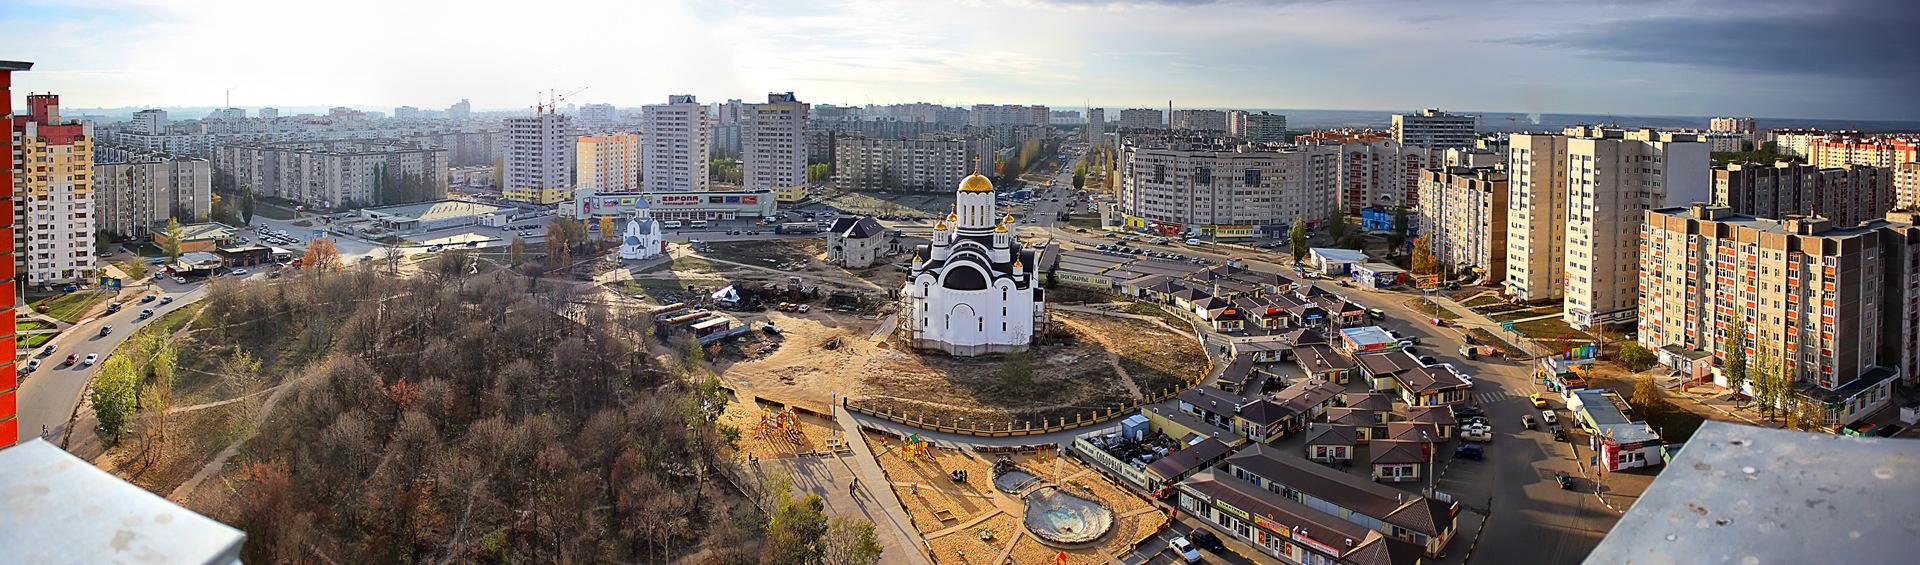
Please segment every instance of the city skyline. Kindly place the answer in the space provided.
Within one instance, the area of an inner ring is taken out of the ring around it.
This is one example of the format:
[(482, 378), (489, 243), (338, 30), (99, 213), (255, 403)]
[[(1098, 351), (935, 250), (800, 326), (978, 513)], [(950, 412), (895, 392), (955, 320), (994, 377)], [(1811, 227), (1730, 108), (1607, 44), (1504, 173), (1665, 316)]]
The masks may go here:
[[(1917, 16), (1890, 0), (1850, 0), (1811, 7), (1787, 2), (1493, 2), (1465, 7), (1391, 1), (1332, 3), (1279, 0), (981, 0), (896, 4), (862, 0), (786, 4), (753, 0), (696, 3), (664, 0), (636, 6), (586, 0), (543, 3), (540, 12), (564, 16), (565, 25), (528, 30), (524, 11), (472, 10), (465, 4), (432, 1), (399, 5), (350, 0), (325, 11), (262, 11), (231, 1), (93, 0), (78, 2), (29, 1), (0, 11), (0, 22), (19, 32), (0, 39), (0, 52), (39, 63), (27, 92), (58, 92), (75, 108), (224, 105), (229, 89), (237, 107), (333, 105), (438, 108), (465, 97), (481, 110), (531, 107), (543, 92), (590, 88), (569, 101), (636, 107), (678, 92), (723, 99), (794, 90), (813, 103), (1045, 103), (1061, 107), (1165, 107), (1314, 108), (1499, 108), (1515, 112), (1653, 115), (1744, 115), (1841, 119), (1920, 119), (1920, 111), (1898, 102), (1919, 80), (1914, 56), (1897, 49), (1858, 49), (1880, 37), (1894, 42)], [(1803, 41), (1807, 30), (1828, 30), (1853, 42)]]

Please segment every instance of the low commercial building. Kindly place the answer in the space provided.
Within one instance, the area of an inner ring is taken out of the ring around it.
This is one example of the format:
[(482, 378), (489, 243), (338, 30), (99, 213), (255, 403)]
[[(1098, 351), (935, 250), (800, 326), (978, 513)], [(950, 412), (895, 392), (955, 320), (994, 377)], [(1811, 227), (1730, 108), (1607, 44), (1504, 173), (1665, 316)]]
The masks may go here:
[(1233, 477), (1216, 469), (1206, 469), (1179, 483), (1176, 489), (1180, 511), (1207, 522), (1266, 555), (1293, 563), (1352, 565), (1418, 565), (1423, 563), (1424, 548), (1418, 544), (1397, 539), (1370, 528), (1332, 515), (1246, 480)]
[[(237, 240), (240, 229), (216, 222), (185, 224), (180, 225), (180, 238), (178, 242), (180, 253), (206, 252), (210, 253), (223, 246), (230, 246)], [(174, 240), (168, 236), (165, 229), (152, 232), (153, 241), (156, 246), (166, 247)]]
[(361, 217), (374, 221), (381, 229), (399, 234), (413, 234), (467, 226), (481, 223), (482, 218), (507, 212), (514, 209), (473, 202), (454, 200), (439, 201), (364, 209), (360, 211)]
[(1650, 425), (1633, 417), (1633, 410), (1619, 394), (1607, 389), (1576, 390), (1567, 399), (1568, 408), (1577, 423), (1588, 433), (1600, 465), (1609, 472), (1632, 468), (1656, 466), (1663, 463), (1664, 444), (1658, 432)]
[(1351, 266), (1354, 280), (1365, 286), (1378, 289), (1394, 287), (1408, 282), (1410, 273), (1392, 264), (1376, 262), (1367, 262)]
[(578, 220), (595, 220), (603, 216), (630, 217), (643, 213), (657, 220), (726, 220), (769, 217), (777, 214), (777, 200), (772, 190), (751, 191), (665, 192), (599, 192), (588, 189), (580, 189), (576, 191), (569, 213)]
[(1283, 453), (1279, 449), (1264, 445), (1251, 445), (1227, 458), (1223, 467), (1226, 473), (1316, 510), (1338, 517), (1397, 539), (1421, 546), (1428, 557), (1439, 557), (1457, 532), (1456, 518), (1463, 507), (1459, 502), (1447, 502), (1384, 486)]
[(1324, 275), (1334, 275), (1348, 273), (1352, 265), (1368, 262), (1368, 258), (1363, 251), (1337, 248), (1310, 248), (1309, 255), (1311, 264)]

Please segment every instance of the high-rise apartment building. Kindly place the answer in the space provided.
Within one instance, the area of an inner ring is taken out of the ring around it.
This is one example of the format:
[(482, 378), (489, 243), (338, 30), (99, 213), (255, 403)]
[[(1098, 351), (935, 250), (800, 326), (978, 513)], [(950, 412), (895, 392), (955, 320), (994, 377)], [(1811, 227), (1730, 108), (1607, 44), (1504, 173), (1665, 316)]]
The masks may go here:
[(1174, 110), (1171, 117), (1171, 124), (1173, 129), (1207, 133), (1227, 133), (1229, 129), (1227, 112), (1219, 110)]
[(1419, 231), (1434, 259), (1441, 264), (1457, 270), (1470, 270), (1480, 274), (1483, 281), (1502, 281), (1506, 279), (1509, 187), (1507, 173), (1490, 166), (1482, 167), (1449, 166), (1424, 170), (1421, 175), (1418, 212)]
[(1375, 206), (1391, 208), (1401, 207), (1411, 209), (1417, 206), (1421, 171), (1429, 167), (1443, 165), (1436, 158), (1437, 152), (1396, 142), (1376, 132), (1366, 131), (1317, 131), (1297, 139), (1297, 142), (1337, 146), (1340, 157), (1339, 181), (1340, 185), (1339, 204), (1351, 214), (1358, 215), (1362, 209)]
[(461, 101), (450, 106), (446, 111), (447, 118), (455, 120), (464, 120), (471, 116), (471, 105), (469, 99), (462, 99)]
[(1516, 134), (1510, 136), (1507, 169), (1509, 178), (1506, 294), (1511, 298), (1524, 301), (1553, 299), (1563, 295), (1565, 274), (1565, 232), (1567, 208), (1567, 136), (1555, 134)]
[(166, 134), (170, 123), (166, 111), (158, 109), (149, 109), (135, 112), (133, 116), (131, 130), (135, 133), (151, 135), (161, 135)]
[(1645, 210), (1712, 200), (1709, 152), (1692, 134), (1663, 133), (1648, 129), (1629, 131), (1591, 127), (1568, 128), (1572, 138), (1567, 141), (1566, 292), (1563, 320), (1573, 328), (1584, 330), (1600, 324), (1629, 321), (1637, 315), (1638, 241)]
[(415, 120), (421, 118), (420, 108), (409, 106), (394, 107), (392, 117), (397, 120)]
[(573, 189), (571, 181), (576, 153), (577, 134), (569, 117), (548, 111), (540, 111), (533, 115), (511, 117), (504, 120), (508, 135), (502, 193), (507, 200), (540, 204), (553, 204), (569, 199)]
[(1009, 125), (1049, 125), (1049, 108), (1044, 106), (978, 104), (973, 106), (968, 116), (968, 125), (979, 127)]
[[(15, 198), (0, 198), (0, 305), (9, 312), (17, 307), (16, 277)], [(0, 450), (19, 442), (18, 402), (17, 398), (19, 378), (0, 379)], [(14, 316), (0, 316), (0, 374), (17, 375), (15, 364), (19, 337)], [(13, 104), (10, 88), (12, 72), (30, 70), (32, 63), (0, 60), (0, 121), (11, 129)], [(15, 151), (15, 141), (10, 131), (8, 135), (0, 136), (0, 155), (8, 159), (8, 167), (0, 167), (0, 187), (12, 188), (15, 184), (15, 176), (29, 174), (24, 169), (16, 170), (12, 162)]]
[(1783, 161), (1772, 164), (1739, 163), (1716, 165), (1712, 171), (1715, 197), (1713, 203), (1730, 209), (1737, 214), (1772, 219), (1781, 219), (1791, 216), (1821, 216), (1834, 221), (1837, 226), (1851, 226), (1884, 218), (1894, 204), (1893, 172), (1887, 168), (1861, 165), (1825, 168)]
[(406, 203), (445, 198), (447, 186), (448, 149), (424, 142), (383, 139), (235, 144), (220, 146), (213, 160), (214, 169), (230, 177), (233, 187), (251, 186), (257, 195), (279, 198), (310, 206), (328, 208), (344, 205), (382, 205)]
[(1237, 145), (1225, 140), (1198, 140), (1190, 138), (1155, 139), (1130, 137), (1123, 145), (1119, 159), (1119, 205), (1130, 227), (1146, 228), (1158, 233), (1206, 235), (1224, 238), (1252, 237), (1258, 233), (1281, 234), (1298, 218), (1317, 225), (1326, 219), (1336, 200), (1338, 149), (1328, 145)]
[(1286, 116), (1263, 111), (1258, 113), (1244, 114), (1245, 124), (1243, 133), (1239, 134), (1252, 142), (1287, 142), (1287, 123)]
[(1098, 143), (1106, 132), (1107, 126), (1105, 112), (1103, 108), (1092, 108), (1087, 111), (1088, 119), (1086, 129), (1087, 140), (1091, 143)]
[(277, 119), (279, 115), (277, 108), (269, 107), (259, 108), (257, 112), (260, 119), (269, 121)]
[(1145, 109), (1135, 108), (1121, 110), (1117, 126), (1120, 129), (1163, 129), (1167, 126), (1162, 111), (1157, 109)]
[[(1641, 232), (1640, 255), (1646, 266), (1639, 271), (1639, 340), (1670, 366), (1709, 356), (1721, 362), (1732, 347), (1743, 348), (1753, 369), (1753, 360), (1763, 355), (1776, 361), (1796, 383), (1793, 401), (1816, 424), (1833, 429), (1857, 421), (1889, 404), (1895, 379), (1915, 369), (1914, 329), (1920, 298), (1913, 285), (1920, 284), (1920, 230), (1911, 225), (1912, 214), (1893, 214), (1889, 219), (1844, 228), (1822, 218), (1761, 219), (1735, 214), (1728, 208), (1697, 204), (1692, 206), (1649, 210)], [(1730, 329), (1736, 319), (1746, 327), (1746, 343), (1731, 343)], [(1750, 395), (1756, 392), (1750, 377), (1741, 390)], [(1722, 371), (1715, 384), (1730, 388)], [(1705, 376), (1703, 365), (1685, 373)]]
[(1392, 127), (1393, 139), (1401, 144), (1429, 149), (1463, 148), (1475, 146), (1477, 116), (1451, 114), (1435, 109), (1425, 109), (1413, 114), (1396, 114), (1392, 116)]
[(21, 278), (30, 285), (41, 287), (92, 280), (96, 276), (95, 235), (97, 215), (94, 205), (94, 144), (92, 124), (64, 121), (60, 116), (58, 95), (31, 95), (27, 97), (29, 115), (12, 117), (12, 129), (15, 145), (12, 157), (13, 167), (21, 172), (12, 185), (16, 209), (15, 215), (17, 260)]
[(793, 93), (768, 93), (766, 103), (747, 106), (741, 115), (743, 188), (750, 190), (769, 189), (790, 194), (807, 186), (807, 152), (805, 130), (809, 105), (796, 99)]
[(710, 121), (707, 107), (697, 102), (693, 95), (670, 95), (667, 103), (643, 106), (644, 158), (643, 180), (646, 190), (653, 192), (698, 192), (708, 190), (710, 185), (708, 170), (710, 158), (709, 131)]
[(116, 235), (132, 237), (146, 237), (153, 231), (164, 228), (169, 218), (176, 218), (183, 224), (205, 222), (210, 219), (212, 200), (212, 170), (210, 162), (204, 159), (103, 147), (97, 149), (95, 205), (98, 211), (98, 229)]
[(1894, 198), (1891, 207), (1897, 210), (1920, 211), (1920, 162), (1899, 163), (1892, 171)]
[(576, 188), (590, 188), (600, 192), (638, 191), (640, 187), (640, 173), (642, 166), (642, 137), (636, 133), (611, 133), (599, 135), (582, 136), (577, 139), (575, 164), (576, 168), (575, 181)]
[(995, 169), (997, 154), (991, 139), (981, 135), (929, 134), (916, 139), (869, 138), (857, 135), (844, 135), (836, 139), (834, 178), (836, 188), (854, 191), (911, 191), (942, 192), (950, 190), (975, 171), (991, 171)]
[(1808, 163), (1822, 167), (1838, 167), (1853, 164), (1890, 168), (1900, 163), (1920, 161), (1920, 142), (1912, 139), (1896, 138), (1831, 135), (1824, 138), (1810, 140), (1806, 155)]
[(1247, 136), (1247, 119), (1249, 112), (1242, 110), (1227, 110), (1227, 134), (1231, 136), (1243, 138)]
[(591, 129), (595, 129), (612, 127), (618, 123), (618, 117), (616, 109), (612, 104), (598, 103), (600, 104), (587, 104), (580, 106), (577, 115), (579, 127)]
[(1717, 133), (1728, 133), (1740, 135), (1750, 144), (1757, 146), (1760, 141), (1757, 123), (1754, 118), (1730, 117), (1715, 117), (1710, 120), (1709, 131)]

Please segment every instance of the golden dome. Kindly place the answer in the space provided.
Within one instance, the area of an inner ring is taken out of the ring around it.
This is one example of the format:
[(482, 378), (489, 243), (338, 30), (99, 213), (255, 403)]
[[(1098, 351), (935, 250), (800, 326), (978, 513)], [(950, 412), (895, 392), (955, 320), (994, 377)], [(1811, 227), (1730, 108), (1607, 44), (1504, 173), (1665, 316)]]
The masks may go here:
[(1003, 223), (1007, 224), (1011, 224), (1016, 223), (1015, 218), (1009, 214), (1003, 219)]
[(950, 222), (954, 222), (958, 220), (957, 214), (951, 213), (946, 217), (946, 221)]
[(938, 222), (934, 228), (937, 231), (944, 231), (948, 229), (947, 223), (943, 222)]
[(959, 189), (962, 192), (969, 192), (988, 193), (993, 192), (993, 183), (986, 177), (975, 173), (963, 179)]
[(1007, 233), (1008, 231), (1006, 224), (999, 224), (995, 226), (995, 231), (999, 233)]

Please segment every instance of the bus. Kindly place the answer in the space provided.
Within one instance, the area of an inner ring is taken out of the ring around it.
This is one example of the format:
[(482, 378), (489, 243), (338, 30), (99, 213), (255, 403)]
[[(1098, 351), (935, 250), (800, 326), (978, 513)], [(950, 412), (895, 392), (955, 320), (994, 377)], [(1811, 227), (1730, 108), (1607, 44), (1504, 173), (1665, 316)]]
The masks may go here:
[(708, 222), (705, 220), (690, 220), (687, 224), (689, 228), (699, 229), (708, 227)]

